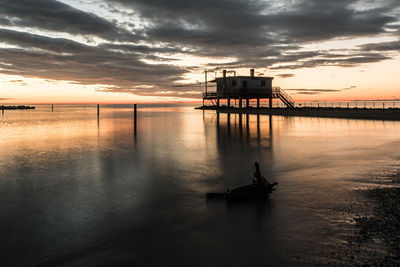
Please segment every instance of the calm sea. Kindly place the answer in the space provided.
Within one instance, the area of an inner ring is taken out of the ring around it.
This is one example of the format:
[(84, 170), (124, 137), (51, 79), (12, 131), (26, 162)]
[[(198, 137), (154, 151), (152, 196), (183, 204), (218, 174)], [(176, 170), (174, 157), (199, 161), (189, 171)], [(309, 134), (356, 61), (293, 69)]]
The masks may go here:
[[(135, 130), (132, 106), (102, 106), (98, 120), (95, 106), (55, 106), (53, 113), (50, 106), (43, 105), (34, 110), (6, 110), (0, 117), (0, 265), (95, 266), (127, 265), (144, 266), (237, 266), (333, 264), (357, 264), (375, 253), (384, 253), (385, 247), (380, 240), (373, 240), (366, 244), (353, 244), (358, 235), (354, 218), (369, 212), (370, 206), (359, 190), (379, 186), (393, 186), (392, 181), (400, 168), (400, 122), (271, 116), (217, 114), (213, 111), (194, 110), (192, 106), (139, 106)], [(251, 182), (254, 162), (259, 160), (262, 173), (269, 181), (280, 183), (268, 201), (227, 205), (224, 201), (206, 201), (206, 192), (222, 192)], [(360, 256), (354, 258), (355, 249)]]

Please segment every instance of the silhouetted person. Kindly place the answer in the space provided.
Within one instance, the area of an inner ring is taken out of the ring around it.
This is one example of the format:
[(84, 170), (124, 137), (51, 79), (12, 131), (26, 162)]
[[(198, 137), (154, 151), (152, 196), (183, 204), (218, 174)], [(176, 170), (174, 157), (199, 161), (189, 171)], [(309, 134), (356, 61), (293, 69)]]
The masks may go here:
[(266, 179), (261, 175), (260, 170), (259, 164), (256, 160), (255, 165), (256, 171), (254, 172), (254, 176), (253, 183), (258, 183), (263, 184), (261, 183), (266, 183)]

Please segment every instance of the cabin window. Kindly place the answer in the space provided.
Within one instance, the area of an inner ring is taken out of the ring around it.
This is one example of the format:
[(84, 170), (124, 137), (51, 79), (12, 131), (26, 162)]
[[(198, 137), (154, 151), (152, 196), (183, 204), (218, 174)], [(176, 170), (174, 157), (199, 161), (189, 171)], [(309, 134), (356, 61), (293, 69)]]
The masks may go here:
[(261, 80), (261, 86), (265, 86), (266, 84), (265, 80)]
[(236, 86), (237, 84), (236, 85), (236, 80), (232, 80), (232, 86)]

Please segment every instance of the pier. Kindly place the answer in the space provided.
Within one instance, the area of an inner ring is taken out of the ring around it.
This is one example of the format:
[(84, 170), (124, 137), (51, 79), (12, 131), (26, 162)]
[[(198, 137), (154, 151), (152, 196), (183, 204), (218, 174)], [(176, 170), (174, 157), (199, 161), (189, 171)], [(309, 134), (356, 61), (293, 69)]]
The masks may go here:
[[(378, 101), (352, 101), (353, 106), (350, 106), (350, 102), (345, 103), (334, 106), (332, 101), (328, 106), (326, 101), (321, 106), (319, 102), (313, 103), (296, 103), (292, 97), (280, 87), (272, 86), (273, 77), (258, 77), (254, 76), (254, 69), (250, 69), (250, 76), (236, 76), (236, 71), (231, 71), (223, 70), (223, 77), (218, 77), (211, 81), (207, 81), (207, 71), (205, 77), (205, 90), (203, 94), (203, 106), (195, 108), (205, 110), (216, 110), (217, 112), (230, 113), (268, 115), (316, 117), (359, 119), (384, 120), (400, 121), (400, 108), (396, 108), (395, 102), (391, 103), (386, 101), (381, 101), (380, 106), (376, 105)], [(211, 93), (208, 89), (208, 82), (215, 83), (217, 89)], [(369, 104), (367, 108), (367, 102), (372, 102), (372, 108)], [(233, 75), (228, 77), (226, 73), (233, 73)], [(208, 100), (212, 105), (205, 105)], [(262, 100), (268, 102), (262, 104)], [(273, 102), (273, 99), (279, 100)]]
[(265, 115), (297, 116), (310, 117), (342, 118), (353, 119), (387, 120), (400, 121), (400, 108), (377, 109), (367, 108), (316, 108), (309, 107), (293, 108), (272, 108), (264, 107), (256, 108), (252, 107), (246, 108), (239, 108), (223, 106), (218, 108), (214, 106), (202, 106), (195, 109), (210, 110), (217, 110), (217, 112), (226, 113), (252, 114)]

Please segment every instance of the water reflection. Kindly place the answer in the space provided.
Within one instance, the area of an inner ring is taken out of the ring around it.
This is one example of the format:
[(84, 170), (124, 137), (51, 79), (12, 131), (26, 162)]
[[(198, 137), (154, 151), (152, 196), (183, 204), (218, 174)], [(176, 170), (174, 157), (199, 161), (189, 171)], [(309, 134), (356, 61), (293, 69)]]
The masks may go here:
[[(222, 113), (217, 112), (215, 115), (216, 117), (216, 126), (218, 135), (218, 139), (219, 143), (224, 142), (226, 137), (227, 142), (231, 142), (233, 137), (237, 141), (241, 141), (244, 139), (246, 139), (248, 145), (260, 145), (261, 141), (262, 142), (268, 141), (268, 148), (271, 149), (272, 147), (272, 116), (262, 116), (263, 118), (259, 115), (240, 114)], [(203, 114), (203, 121), (205, 126), (213, 128), (212, 122), (214, 114), (209, 114), (208, 117)], [(245, 117), (245, 133), (243, 130), (243, 121), (242, 117)]]

